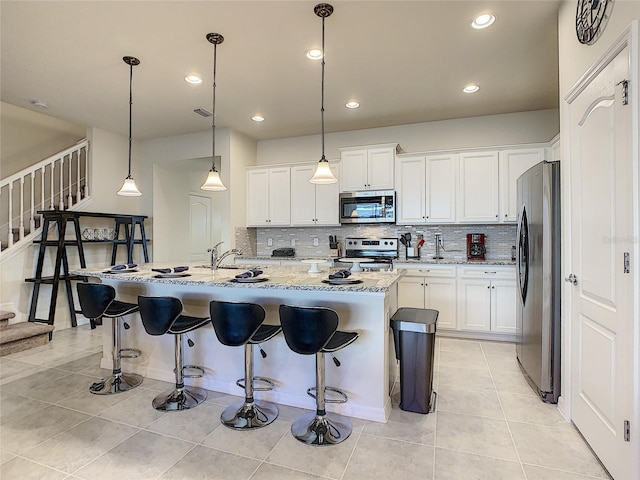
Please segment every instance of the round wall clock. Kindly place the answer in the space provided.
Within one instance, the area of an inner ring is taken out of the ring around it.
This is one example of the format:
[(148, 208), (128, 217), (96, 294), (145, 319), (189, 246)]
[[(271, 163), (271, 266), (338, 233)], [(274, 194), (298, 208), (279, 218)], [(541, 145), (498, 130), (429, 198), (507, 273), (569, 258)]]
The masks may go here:
[(578, 0), (577, 4), (576, 19), (576, 34), (580, 43), (590, 45), (596, 42), (601, 35), (605, 28), (608, 20), (613, 3), (613, 0)]

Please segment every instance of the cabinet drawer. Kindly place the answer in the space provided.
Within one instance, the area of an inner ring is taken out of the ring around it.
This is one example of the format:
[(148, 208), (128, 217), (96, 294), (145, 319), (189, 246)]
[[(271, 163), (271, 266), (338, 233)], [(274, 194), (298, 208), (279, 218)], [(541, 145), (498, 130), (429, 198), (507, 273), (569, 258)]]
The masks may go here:
[(484, 265), (482, 266), (462, 266), (458, 267), (458, 276), (462, 278), (482, 278), (491, 279), (495, 278), (506, 279), (515, 279), (515, 266), (506, 266)]
[(420, 265), (416, 263), (411, 265), (397, 265), (397, 268), (404, 269), (407, 271), (406, 276), (421, 277), (439, 277), (454, 278), (456, 275), (456, 265), (447, 266), (424, 264)]

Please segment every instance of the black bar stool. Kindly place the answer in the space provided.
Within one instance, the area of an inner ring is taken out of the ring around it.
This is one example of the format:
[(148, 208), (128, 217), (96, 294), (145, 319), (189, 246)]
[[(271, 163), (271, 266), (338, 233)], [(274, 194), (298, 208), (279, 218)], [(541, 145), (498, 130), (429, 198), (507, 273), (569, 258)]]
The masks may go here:
[[(273, 382), (267, 378), (254, 376), (253, 345), (267, 341), (276, 336), (283, 329), (279, 326), (263, 324), (266, 314), (264, 308), (260, 305), (249, 303), (239, 303), (215, 301), (210, 301), (210, 308), (211, 319), (217, 338), (223, 345), (232, 346), (244, 346), (245, 375), (235, 383), (245, 390), (245, 400), (231, 405), (224, 410), (221, 416), (221, 421), (225, 426), (236, 429), (249, 429), (263, 427), (273, 422), (278, 417), (278, 410), (275, 404), (254, 399), (254, 391), (265, 391), (272, 390), (274, 386)], [(266, 387), (254, 387), (256, 381), (266, 383)], [(266, 359), (266, 353), (260, 348), (262, 356)]]
[[(281, 323), (286, 342), (291, 350), (302, 355), (316, 355), (316, 386), (307, 390), (308, 395), (316, 399), (316, 412), (308, 412), (297, 418), (292, 424), (291, 431), (295, 438), (306, 444), (320, 446), (337, 444), (347, 439), (352, 431), (351, 423), (346, 417), (336, 414), (327, 415), (324, 403), (345, 403), (348, 399), (344, 392), (325, 385), (325, 363), (324, 354), (334, 352), (343, 348), (355, 341), (360, 335), (356, 332), (337, 331), (339, 319), (337, 313), (329, 308), (317, 307), (303, 307), (280, 305), (279, 311)], [(325, 391), (330, 391), (339, 395), (341, 399), (325, 399)], [(335, 366), (340, 366), (338, 360), (334, 358)]]
[[(106, 395), (125, 392), (139, 385), (142, 381), (142, 377), (138, 374), (122, 373), (121, 368), (121, 358), (136, 358), (141, 354), (140, 350), (129, 348), (121, 349), (120, 321), (123, 316), (140, 311), (138, 305), (115, 300), (116, 292), (112, 286), (94, 283), (78, 283), (77, 289), (80, 306), (83, 316), (88, 317), (94, 326), (96, 318), (104, 317), (112, 319), (112, 345), (113, 373), (110, 377), (96, 381), (90, 387), (90, 392), (95, 394)], [(129, 328), (128, 324), (124, 322), (125, 329)]]
[[(182, 335), (210, 323), (210, 318), (193, 317), (182, 314), (183, 308), (182, 302), (178, 298), (172, 297), (154, 297), (138, 296), (138, 303), (143, 326), (149, 335), (157, 336), (167, 334), (175, 335), (175, 374), (176, 384), (173, 390), (161, 394), (154, 398), (152, 405), (156, 410), (167, 411), (176, 411), (190, 409), (202, 403), (207, 397), (206, 389), (184, 385), (184, 378), (198, 378), (203, 376), (204, 370), (200, 367), (193, 365), (183, 365)], [(184, 375), (184, 369), (197, 370), (198, 374)], [(190, 346), (194, 342), (189, 342)]]

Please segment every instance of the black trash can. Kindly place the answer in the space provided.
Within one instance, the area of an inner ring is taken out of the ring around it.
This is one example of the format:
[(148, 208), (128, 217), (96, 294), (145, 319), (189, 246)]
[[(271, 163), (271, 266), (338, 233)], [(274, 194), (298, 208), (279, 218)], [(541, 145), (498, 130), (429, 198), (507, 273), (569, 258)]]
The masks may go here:
[(402, 307), (391, 317), (391, 326), (393, 330), (396, 356), (400, 363), (400, 379), (401, 395), (400, 408), (406, 411), (427, 414), (435, 407), (435, 392), (433, 392), (433, 370), (436, 327), (438, 310)]

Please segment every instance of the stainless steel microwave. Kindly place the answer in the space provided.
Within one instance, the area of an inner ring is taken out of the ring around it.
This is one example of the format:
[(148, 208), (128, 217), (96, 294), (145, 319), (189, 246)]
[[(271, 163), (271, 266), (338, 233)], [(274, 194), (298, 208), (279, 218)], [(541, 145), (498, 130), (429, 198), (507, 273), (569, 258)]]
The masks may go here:
[(395, 209), (396, 196), (394, 190), (385, 190), (381, 191), (361, 191), (344, 193), (340, 193), (339, 199), (340, 211), (340, 223), (395, 223), (396, 216)]

